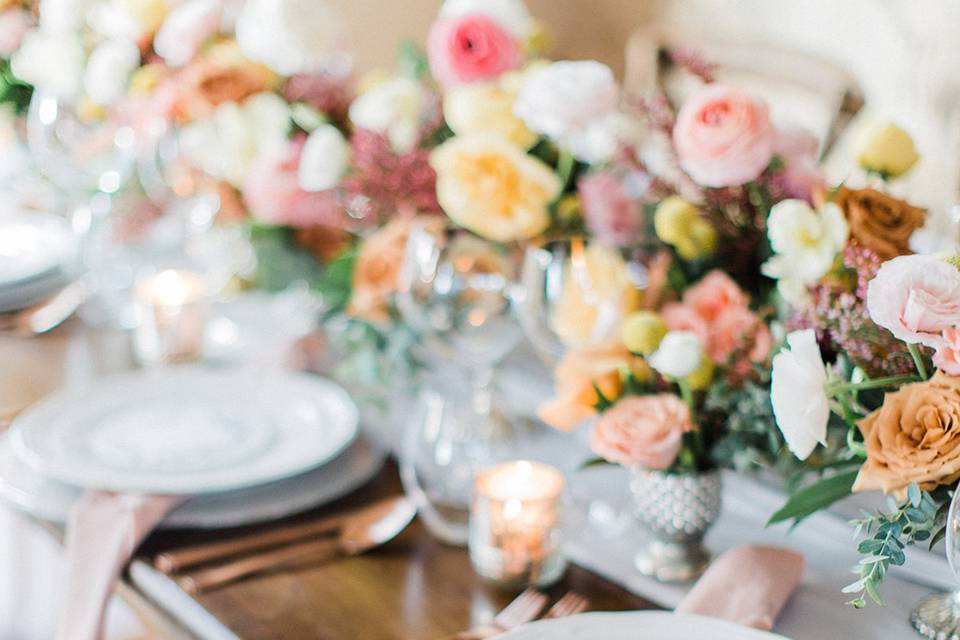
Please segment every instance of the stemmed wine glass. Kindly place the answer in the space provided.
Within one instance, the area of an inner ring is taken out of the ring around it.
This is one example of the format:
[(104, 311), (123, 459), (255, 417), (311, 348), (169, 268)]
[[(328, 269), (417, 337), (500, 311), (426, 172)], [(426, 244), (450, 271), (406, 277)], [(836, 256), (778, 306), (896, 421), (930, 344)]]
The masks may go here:
[[(911, 622), (920, 635), (934, 640), (960, 638), (960, 589), (949, 592), (933, 594), (923, 598), (911, 614)], [(960, 491), (954, 491), (946, 522), (945, 546), (948, 563), (955, 577), (960, 581)]]
[(418, 408), (407, 427), (401, 454), (401, 473), (406, 491), (416, 501), (426, 525), (440, 538), (452, 544), (466, 544), (470, 492), (475, 471), (507, 455), (514, 430), (494, 406), (491, 389), (497, 364), (517, 345), (522, 335), (511, 313), (510, 291), (516, 280), (516, 258), (510, 251), (493, 245), (465, 231), (435, 222), (426, 222), (411, 232), (401, 273), (397, 305), (405, 321), (422, 337), (421, 356), (430, 361), (433, 372), (425, 381)]

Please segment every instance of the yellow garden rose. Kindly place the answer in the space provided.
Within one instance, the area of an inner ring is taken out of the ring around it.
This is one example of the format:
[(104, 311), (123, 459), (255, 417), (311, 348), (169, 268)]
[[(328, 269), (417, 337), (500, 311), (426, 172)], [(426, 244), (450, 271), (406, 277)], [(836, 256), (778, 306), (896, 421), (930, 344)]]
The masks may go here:
[(455, 223), (483, 237), (494, 241), (505, 242), (531, 238), (546, 230), (550, 222), (548, 207), (559, 195), (562, 187), (559, 179), (550, 167), (497, 136), (475, 134), (451, 138), (435, 149), (431, 155), (430, 162), (437, 174), (437, 198), (442, 208)]
[(648, 355), (655, 351), (668, 330), (667, 326), (660, 314), (653, 311), (646, 310), (631, 313), (624, 322), (622, 330), (622, 338), (625, 345), (632, 353)]
[(861, 167), (888, 177), (895, 178), (909, 171), (919, 159), (914, 143), (910, 135), (896, 124), (889, 122), (881, 122), (866, 130), (857, 147), (856, 158)]
[(456, 135), (481, 134), (495, 134), (503, 137), (511, 143), (525, 150), (531, 147), (536, 141), (537, 137), (512, 110), (519, 88), (518, 73), (507, 73), (497, 81), (459, 85), (448, 91), (444, 100), (444, 114), (447, 124)]

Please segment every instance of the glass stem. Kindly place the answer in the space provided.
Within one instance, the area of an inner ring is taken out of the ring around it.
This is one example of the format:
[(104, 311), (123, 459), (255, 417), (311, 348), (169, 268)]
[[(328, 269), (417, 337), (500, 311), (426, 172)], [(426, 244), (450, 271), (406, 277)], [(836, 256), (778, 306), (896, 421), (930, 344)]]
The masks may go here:
[(478, 423), (486, 426), (492, 409), (492, 384), (494, 376), (494, 367), (487, 365), (484, 365), (473, 368), (472, 372), (472, 405), (474, 413), (478, 420)]

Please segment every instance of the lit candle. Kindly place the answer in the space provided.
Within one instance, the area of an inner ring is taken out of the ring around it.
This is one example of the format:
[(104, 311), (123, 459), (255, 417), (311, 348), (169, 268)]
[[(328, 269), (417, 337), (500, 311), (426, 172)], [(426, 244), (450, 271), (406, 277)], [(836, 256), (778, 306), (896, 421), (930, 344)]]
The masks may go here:
[(470, 555), (474, 568), (481, 576), (506, 586), (546, 586), (558, 580), (564, 572), (566, 564), (561, 552), (561, 529), (560, 506), (565, 482), (562, 474), (552, 466), (530, 461), (517, 461), (499, 465), (480, 472), (476, 477), (470, 523)]
[(194, 361), (199, 359), (202, 353), (207, 307), (207, 290), (203, 277), (195, 273), (177, 270), (166, 270), (140, 280), (137, 284), (135, 294), (139, 317), (139, 321), (134, 337), (137, 358), (144, 364), (167, 364)]

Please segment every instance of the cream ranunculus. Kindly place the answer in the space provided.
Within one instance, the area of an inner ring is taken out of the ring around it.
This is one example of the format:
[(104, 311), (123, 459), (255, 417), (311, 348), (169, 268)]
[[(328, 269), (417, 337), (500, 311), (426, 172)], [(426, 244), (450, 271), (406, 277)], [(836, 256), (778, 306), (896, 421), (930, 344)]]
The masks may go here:
[(495, 21), (517, 39), (526, 39), (536, 30), (536, 24), (523, 0), (445, 0), (439, 12), (439, 19), (455, 19), (466, 15), (479, 14)]
[(825, 445), (830, 408), (825, 389), (827, 381), (826, 369), (813, 330), (803, 330), (790, 333), (787, 338), (789, 348), (782, 349), (772, 360), (771, 400), (777, 424), (783, 434), (789, 448), (798, 459), (805, 460), (810, 455), (818, 443)]
[(856, 153), (857, 162), (865, 169), (879, 173), (886, 176), (895, 178), (907, 172), (915, 165), (919, 158), (912, 139), (908, 133), (892, 122), (878, 122), (865, 130), (857, 146)]
[(303, 148), (298, 171), (299, 186), (306, 191), (322, 191), (331, 189), (337, 185), (348, 169), (350, 157), (350, 146), (340, 131), (331, 124), (322, 124), (311, 132)]
[(451, 130), (458, 135), (464, 135), (478, 133), (489, 133), (499, 135), (522, 149), (529, 149), (536, 141), (537, 137), (512, 110), (517, 96), (521, 75), (517, 73), (509, 73), (494, 82), (455, 85), (446, 94), (444, 101), (444, 116)]
[(704, 356), (704, 346), (699, 336), (691, 331), (670, 331), (665, 335), (657, 349), (650, 357), (648, 361), (650, 366), (666, 377), (674, 379), (684, 379), (697, 371)]
[(818, 211), (813, 210), (806, 202), (799, 200), (785, 200), (772, 207), (768, 223), (768, 236), (775, 255), (763, 265), (762, 270), (766, 276), (777, 279), (780, 291), (788, 299), (793, 300), (805, 287), (813, 285), (829, 271), (836, 257), (847, 241), (849, 228), (842, 212), (835, 204), (827, 203)]
[(556, 174), (545, 164), (498, 137), (485, 135), (452, 137), (433, 151), (430, 162), (437, 174), (437, 198), (442, 208), (452, 220), (461, 226), (490, 240), (505, 242), (531, 238), (546, 230), (550, 222), (548, 206), (560, 193), (562, 186)]
[(84, 26), (88, 11), (92, 3), (91, 0), (44, 0), (39, 3), (39, 25), (46, 33), (55, 34), (75, 34)]
[(84, 90), (87, 96), (96, 103), (102, 105), (109, 105), (124, 95), (130, 76), (140, 63), (140, 51), (132, 41), (118, 40), (108, 40), (98, 45), (90, 54), (84, 74)]
[(340, 75), (347, 73), (353, 63), (347, 47), (348, 28), (344, 17), (324, 0), (247, 0), (236, 22), (236, 37), (241, 49), (250, 59), (264, 64), (280, 75), (313, 74), (326, 73)]
[(156, 32), (162, 23), (170, 9), (171, 3), (166, 0), (101, 0), (89, 8), (87, 22), (94, 31), (107, 39), (123, 40), (138, 42)]
[(179, 5), (171, 11), (157, 32), (154, 42), (154, 50), (168, 64), (174, 66), (183, 66), (192, 60), (205, 40), (214, 34), (220, 28), (223, 11), (222, 3), (218, 0), (189, 0)]
[(241, 104), (229, 102), (220, 105), (207, 117), (187, 125), (180, 133), (180, 142), (184, 155), (189, 162), (216, 179), (222, 179), (238, 187), (242, 186), (251, 164), (259, 155), (282, 148), (286, 142), (290, 123), (290, 111), (288, 105), (277, 95), (270, 93), (260, 93), (249, 98)]
[(11, 58), (11, 68), (14, 75), (43, 91), (61, 99), (72, 99), (78, 97), (82, 87), (84, 60), (84, 51), (78, 35), (71, 33), (56, 33), (43, 28), (33, 30), (25, 36), (19, 49)]
[(595, 162), (615, 150), (622, 122), (618, 114), (619, 90), (610, 67), (595, 61), (559, 61), (529, 72), (514, 107), (515, 112), (531, 130), (549, 137), (581, 160)]
[(350, 107), (349, 114), (351, 120), (356, 126), (385, 135), (397, 153), (406, 153), (413, 149), (419, 139), (421, 131), (421, 120), (428, 98), (426, 91), (420, 83), (410, 78), (398, 77), (376, 84), (357, 98)]

